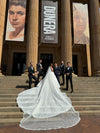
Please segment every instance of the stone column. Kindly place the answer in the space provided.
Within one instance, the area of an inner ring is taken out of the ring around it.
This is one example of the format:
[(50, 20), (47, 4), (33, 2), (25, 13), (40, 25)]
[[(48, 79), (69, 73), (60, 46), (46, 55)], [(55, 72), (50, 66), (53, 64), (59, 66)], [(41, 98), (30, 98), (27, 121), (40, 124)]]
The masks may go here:
[(89, 78), (92, 74), (91, 71), (91, 64), (90, 51), (90, 45), (88, 44), (86, 44), (86, 48), (87, 58), (87, 64), (88, 74)]
[(65, 63), (65, 66), (68, 61), (72, 64), (72, 41), (71, 26), (71, 11), (70, 6), (71, 8), (70, 4), (70, 0), (61, 0), (61, 20), (62, 26), (61, 24), (62, 28), (62, 31), (61, 36), (62, 34), (61, 49), (61, 61), (62, 59)]
[(100, 20), (99, 5), (99, 0), (89, 0), (89, 12), (90, 28), (90, 36), (91, 40), (90, 42), (91, 56), (92, 72), (93, 76), (100, 76)]
[(1, 70), (1, 62), (2, 56), (3, 42), (3, 38), (4, 30), (5, 18), (6, 4), (6, 0), (0, 0), (0, 75), (2, 75)]
[(27, 68), (30, 64), (31, 60), (33, 62), (33, 66), (36, 68), (37, 61), (38, 57), (38, 21), (39, 7), (39, 0), (30, 0), (29, 3), (30, 1), (29, 6), (29, 11), (28, 20), (27, 35), (27, 53), (26, 66), (26, 70)]

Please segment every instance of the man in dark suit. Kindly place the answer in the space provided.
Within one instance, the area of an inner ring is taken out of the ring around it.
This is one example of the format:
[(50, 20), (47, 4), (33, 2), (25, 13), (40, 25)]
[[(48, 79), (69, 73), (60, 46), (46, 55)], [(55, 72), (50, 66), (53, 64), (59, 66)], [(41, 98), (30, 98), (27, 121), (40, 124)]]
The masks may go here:
[(68, 90), (68, 80), (70, 80), (71, 88), (71, 94), (73, 92), (73, 88), (72, 77), (73, 69), (70, 64), (70, 62), (67, 62), (67, 66), (65, 70), (66, 76), (66, 90)]
[(29, 75), (28, 73), (29, 79), (29, 88), (31, 88), (32, 81), (32, 77), (35, 81), (35, 87), (37, 85), (39, 81), (38, 80), (35, 75), (35, 71), (33, 65), (32, 61), (31, 63), (30, 61), (30, 66), (28, 68)]
[(57, 79), (60, 84), (59, 77), (60, 73), (60, 69), (57, 65), (57, 63), (55, 63), (54, 72)]
[(39, 63), (37, 65), (37, 69), (38, 79), (39, 81), (39, 77), (42, 76), (43, 79), (44, 77), (43, 68), (42, 64), (42, 60), (40, 59)]
[(64, 74), (65, 66), (63, 61), (61, 61), (60, 70), (60, 75), (62, 76), (62, 80), (64, 82), (60, 85), (64, 85), (65, 81), (64, 78)]

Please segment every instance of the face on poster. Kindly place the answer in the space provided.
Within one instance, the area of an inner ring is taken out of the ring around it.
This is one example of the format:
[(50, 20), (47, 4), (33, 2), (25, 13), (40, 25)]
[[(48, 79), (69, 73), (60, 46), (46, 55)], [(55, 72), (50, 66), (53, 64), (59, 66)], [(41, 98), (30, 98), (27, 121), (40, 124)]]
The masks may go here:
[(26, 9), (26, 0), (9, 0), (8, 14), (7, 21), (6, 31), (6, 35), (5, 40), (16, 41), (24, 41), (24, 37), (25, 25)]
[(74, 43), (77, 44), (89, 44), (89, 28), (88, 13), (88, 9), (87, 4), (83, 5), (84, 4), (73, 3), (73, 19), (74, 23), (73, 21), (74, 25)]

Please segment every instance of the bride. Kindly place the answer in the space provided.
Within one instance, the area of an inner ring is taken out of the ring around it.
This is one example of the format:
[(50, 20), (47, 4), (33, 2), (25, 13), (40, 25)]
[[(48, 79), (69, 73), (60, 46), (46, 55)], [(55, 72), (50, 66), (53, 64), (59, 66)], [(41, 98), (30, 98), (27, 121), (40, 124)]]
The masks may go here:
[(60, 86), (54, 74), (52, 64), (48, 69), (48, 70), (44, 79), (43, 79), (38, 83), (37, 87), (34, 87), (28, 90), (26, 90), (18, 94), (17, 100), (18, 106), (22, 109), (23, 113), (24, 111), (23, 118), (20, 123), (20, 127), (30, 130), (46, 130), (53, 129), (66, 128), (74, 126), (80, 121), (79, 113), (78, 112), (74, 110), (74, 108), (71, 103), (71, 101), (67, 96), (66, 94), (61, 92), (60, 90)]

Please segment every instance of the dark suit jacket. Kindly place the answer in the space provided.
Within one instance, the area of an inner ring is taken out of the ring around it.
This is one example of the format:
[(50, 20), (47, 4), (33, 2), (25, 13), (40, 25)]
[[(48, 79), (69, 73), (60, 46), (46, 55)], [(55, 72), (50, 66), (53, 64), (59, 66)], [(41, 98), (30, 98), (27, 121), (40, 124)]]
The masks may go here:
[[(71, 67), (69, 68), (69, 70), (68, 70), (68, 67), (66, 67), (65, 72), (66, 74), (69, 73), (69, 76), (68, 77), (71, 77), (73, 72), (73, 68)], [(67, 75), (66, 76), (67, 76)]]
[(60, 72), (60, 68), (57, 66), (58, 67), (54, 67), (54, 71), (55, 75), (59, 76)]
[(41, 66), (39, 62), (37, 65), (37, 70), (38, 72), (42, 72), (42, 71), (41, 67), (42, 63)]
[(30, 65), (28, 68), (28, 72), (29, 72), (28, 76), (33, 76), (31, 75), (35, 73), (34, 66), (32, 71), (32, 67)]
[(60, 67), (60, 74), (64, 74), (65, 67), (63, 63)]

